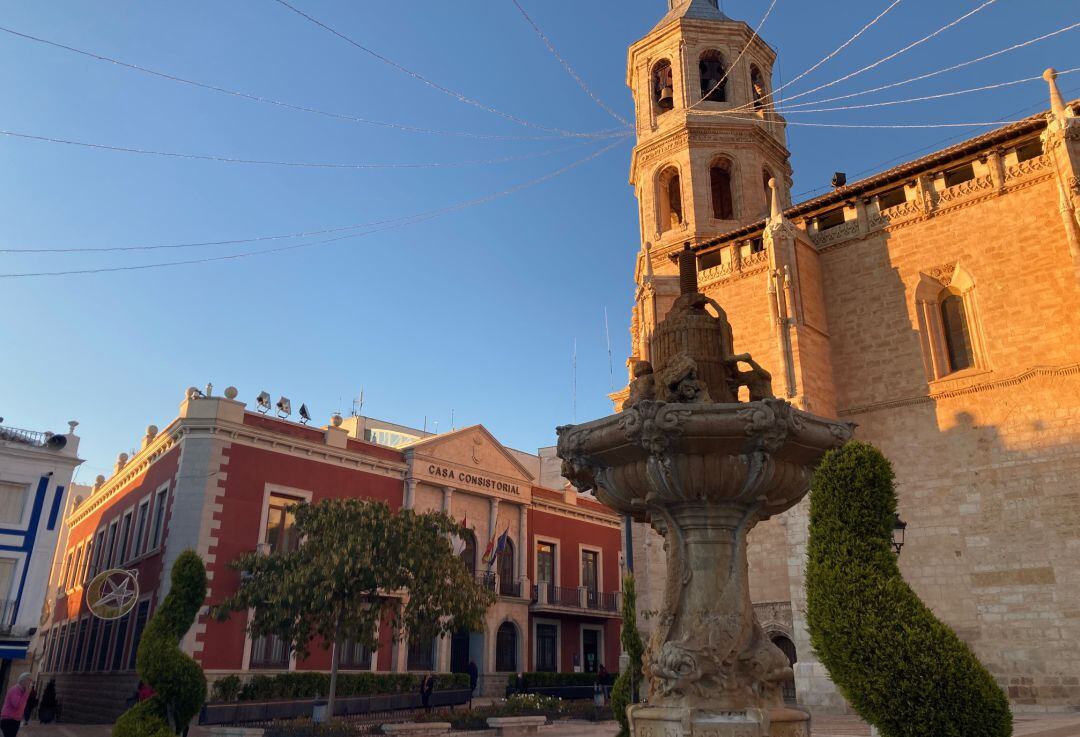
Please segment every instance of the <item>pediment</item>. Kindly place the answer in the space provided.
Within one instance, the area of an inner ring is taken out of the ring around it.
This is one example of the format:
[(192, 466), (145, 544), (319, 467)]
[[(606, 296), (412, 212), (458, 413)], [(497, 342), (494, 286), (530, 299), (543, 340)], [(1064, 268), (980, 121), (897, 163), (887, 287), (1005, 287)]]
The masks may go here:
[(481, 424), (456, 431), (426, 438), (402, 449), (418, 458), (442, 462), (450, 467), (468, 468), (518, 481), (527, 485), (535, 481), (531, 473)]

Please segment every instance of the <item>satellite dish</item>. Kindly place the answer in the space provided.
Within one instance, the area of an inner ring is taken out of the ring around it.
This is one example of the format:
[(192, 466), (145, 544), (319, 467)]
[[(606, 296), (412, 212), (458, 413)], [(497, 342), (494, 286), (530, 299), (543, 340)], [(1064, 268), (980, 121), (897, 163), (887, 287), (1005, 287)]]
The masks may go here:
[(281, 396), (276, 404), (278, 412), (278, 416), (282, 418), (289, 416), (291, 413), (291, 403), (289, 399), (283, 396)]
[(268, 392), (264, 391), (261, 391), (256, 398), (257, 406), (258, 411), (264, 414), (268, 412), (271, 408), (271, 398)]
[(306, 404), (302, 404), (299, 410), (300, 415), (302, 424), (306, 424), (312, 419), (307, 408)]

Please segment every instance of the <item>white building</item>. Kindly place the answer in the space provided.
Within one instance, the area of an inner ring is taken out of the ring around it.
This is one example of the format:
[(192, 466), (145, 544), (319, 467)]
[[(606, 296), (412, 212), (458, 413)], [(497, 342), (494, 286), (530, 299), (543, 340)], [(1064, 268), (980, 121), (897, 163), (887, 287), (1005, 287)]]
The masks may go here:
[(13, 663), (22, 664), (41, 623), (46, 617), (42, 607), (52, 598), (47, 593), (52, 565), (74, 470), (83, 461), (77, 457), (79, 438), (73, 434), (77, 422), (70, 422), (68, 434), (31, 431), (0, 425), (0, 684), (6, 685), (13, 669)]

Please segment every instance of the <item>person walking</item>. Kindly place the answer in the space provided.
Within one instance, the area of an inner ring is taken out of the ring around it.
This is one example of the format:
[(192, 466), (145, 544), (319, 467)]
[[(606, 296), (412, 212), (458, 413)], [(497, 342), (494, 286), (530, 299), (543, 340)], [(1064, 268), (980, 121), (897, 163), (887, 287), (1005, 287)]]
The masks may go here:
[(475, 695), (475, 693), (478, 683), (478, 668), (475, 661), (470, 661), (467, 667), (467, 672), (469, 677), (470, 687), (470, 702)]
[(420, 688), (422, 705), (424, 709), (430, 712), (431, 710), (430, 702), (432, 693), (434, 689), (435, 680), (432, 673), (427, 673), (421, 682)]
[(17, 683), (8, 690), (0, 714), (0, 733), (5, 737), (17, 737), (23, 719), (26, 713), (26, 708), (30, 695), (31, 674), (27, 671), (18, 676)]

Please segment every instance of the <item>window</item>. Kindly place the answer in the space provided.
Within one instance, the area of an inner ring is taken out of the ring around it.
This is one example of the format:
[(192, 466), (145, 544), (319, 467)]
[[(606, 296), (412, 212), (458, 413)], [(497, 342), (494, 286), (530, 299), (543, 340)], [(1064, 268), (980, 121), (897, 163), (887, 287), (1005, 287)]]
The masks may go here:
[(515, 596), (519, 595), (519, 591), (516, 586), (517, 580), (515, 569), (515, 554), (513, 542), (507, 538), (505, 549), (497, 555), (497, 570), (499, 577), (499, 590), (500, 594), (508, 596)]
[(347, 669), (360, 670), (370, 670), (371, 666), (372, 654), (371, 650), (366, 646), (361, 643), (347, 640), (342, 645), (339, 663), (340, 667)]
[(556, 672), (558, 668), (557, 648), (558, 644), (558, 632), (557, 625), (552, 624), (536, 623), (536, 662), (535, 667), (538, 672)]
[(135, 558), (141, 555), (143, 551), (146, 528), (149, 512), (149, 498), (139, 504), (136, 516), (134, 536), (132, 542), (131, 558)]
[(434, 641), (430, 638), (414, 638), (410, 636), (408, 646), (408, 658), (407, 669), (411, 671), (428, 671), (433, 670), (434, 660)]
[(132, 516), (132, 512), (128, 511), (122, 518), (118, 547), (113, 566), (120, 565), (128, 560), (128, 547), (130, 539)]
[(701, 271), (718, 266), (722, 265), (723, 261), (723, 252), (720, 248), (698, 256), (698, 270)]
[(1016, 155), (1018, 163), (1037, 158), (1043, 154), (1042, 142), (1038, 139), (1033, 140), (1016, 147)]
[(701, 94), (701, 100), (715, 102), (726, 102), (726, 80), (725, 67), (722, 56), (719, 51), (710, 50), (703, 53), (699, 60), (699, 70)]
[(971, 338), (969, 333), (963, 298), (957, 294), (950, 294), (942, 300), (940, 305), (943, 330), (947, 351), (950, 370), (954, 372), (973, 367), (974, 363), (974, 357)]
[(466, 531), (463, 536), (465, 547), (459, 556), (463, 563), (467, 571), (471, 574), (475, 573), (476, 569), (477, 550), (476, 539), (472, 531)]
[(660, 210), (658, 223), (660, 232), (667, 232), (683, 223), (683, 213), (681, 191), (681, 180), (678, 170), (672, 166), (661, 172), (658, 181)]
[(127, 670), (134, 670), (136, 666), (137, 651), (141, 640), (142, 633), (148, 620), (149, 604), (149, 599), (139, 603), (135, 610), (132, 613), (133, 620), (131, 642), (128, 652), (127, 665)]
[(555, 559), (556, 547), (553, 543), (539, 542), (537, 548), (537, 556), (536, 560), (537, 576), (537, 582), (555, 583)]
[(595, 597), (598, 587), (598, 559), (599, 555), (597, 551), (584, 550), (582, 553), (581, 586), (586, 588), (589, 595)]
[(975, 177), (973, 163), (970, 162), (961, 166), (949, 170), (944, 173), (945, 187), (951, 187), (973, 180)]
[(882, 193), (878, 194), (879, 212), (905, 203), (906, 199), (905, 188), (901, 186)]
[(761, 110), (764, 106), (764, 99), (767, 93), (763, 77), (759, 69), (756, 65), (751, 65), (751, 70), (750, 75), (753, 105), (754, 110)]
[(710, 169), (710, 176), (712, 203), (713, 217), (722, 220), (731, 220), (734, 216), (730, 164), (724, 160), (713, 164)]
[(673, 88), (673, 76), (671, 64), (668, 60), (661, 60), (653, 67), (652, 80), (653, 101), (659, 113), (673, 109), (674, 105)]
[(71, 629), (70, 624), (66, 623), (62, 627), (59, 640), (60, 643), (57, 670), (61, 672), (67, 671), (70, 657), (70, 650), (69, 633)]
[(119, 671), (123, 669), (125, 658), (125, 651), (124, 647), (127, 633), (129, 616), (116, 620), (116, 626), (115, 643), (112, 656), (110, 668), (111, 671)]
[[(14, 598), (12, 594), (12, 588), (17, 564), (17, 560), (12, 558), (0, 558), (0, 611), (4, 619), (0, 625), (10, 625), (14, 617), (14, 611), (8, 611), (13, 608)], [(8, 604), (12, 606), (5, 606)]]
[(116, 553), (118, 521), (114, 521), (108, 526), (108, 531), (106, 548), (106, 552), (103, 557), (102, 564), (102, 570), (107, 569), (111, 566)]
[(82, 670), (83, 660), (82, 656), (87, 643), (87, 637), (89, 629), (89, 619), (83, 618), (78, 625), (78, 634), (76, 639), (75, 654), (75, 660), (72, 670)]
[(21, 524), (28, 490), (27, 484), (0, 481), (0, 524), (10, 524), (17, 525)]
[(844, 208), (838, 208), (819, 215), (816, 219), (817, 227), (818, 231), (823, 231), (844, 224), (845, 221)]
[(295, 549), (299, 542), (294, 533), (295, 519), (293, 508), (303, 500), (297, 498), (274, 494), (269, 498), (269, 503), (266, 532), (264, 542), (268, 544), (271, 552), (287, 552)]
[(513, 623), (505, 622), (497, 629), (496, 640), (496, 658), (495, 669), (499, 672), (517, 672), (517, 649), (518, 645), (517, 630)]
[(284, 639), (276, 635), (258, 636), (252, 644), (250, 668), (258, 668), (287, 669), (289, 665), (289, 649)]
[(77, 654), (79, 660), (78, 669), (88, 671), (92, 670), (93, 666), (100, 628), (102, 621), (91, 615), (88, 638), (86, 642), (85, 651)]
[(77, 548), (75, 554), (73, 567), (71, 573), (71, 579), (68, 585), (73, 588), (82, 584), (82, 578), (80, 575), (83, 565), (83, 559), (85, 552), (84, 545), (80, 544)]
[(758, 237), (756, 238), (750, 239), (750, 253), (754, 254), (759, 253), (764, 251), (765, 249), (764, 241), (762, 237)]
[(167, 487), (158, 491), (155, 498), (155, 505), (153, 517), (153, 521), (150, 536), (149, 550), (156, 550), (160, 545), (162, 541), (166, 508), (166, 504), (168, 496), (168, 488)]
[(96, 536), (94, 544), (94, 556), (92, 569), (89, 573), (88, 578), (91, 579), (101, 571), (101, 561), (105, 545), (105, 530), (99, 530)]
[(71, 579), (73, 566), (74, 566), (74, 550), (69, 550), (62, 570), (59, 582), (59, 589), (66, 592), (69, 588), (69, 583)]
[(84, 585), (87, 582), (89, 574), (92, 569), (92, 560), (95, 550), (93, 537), (91, 536), (85, 543), (85, 547), (82, 570), (80, 576), (81, 581)]
[(113, 620), (106, 620), (101, 628), (101, 640), (98, 646), (95, 671), (105, 671), (107, 667), (115, 621)]

